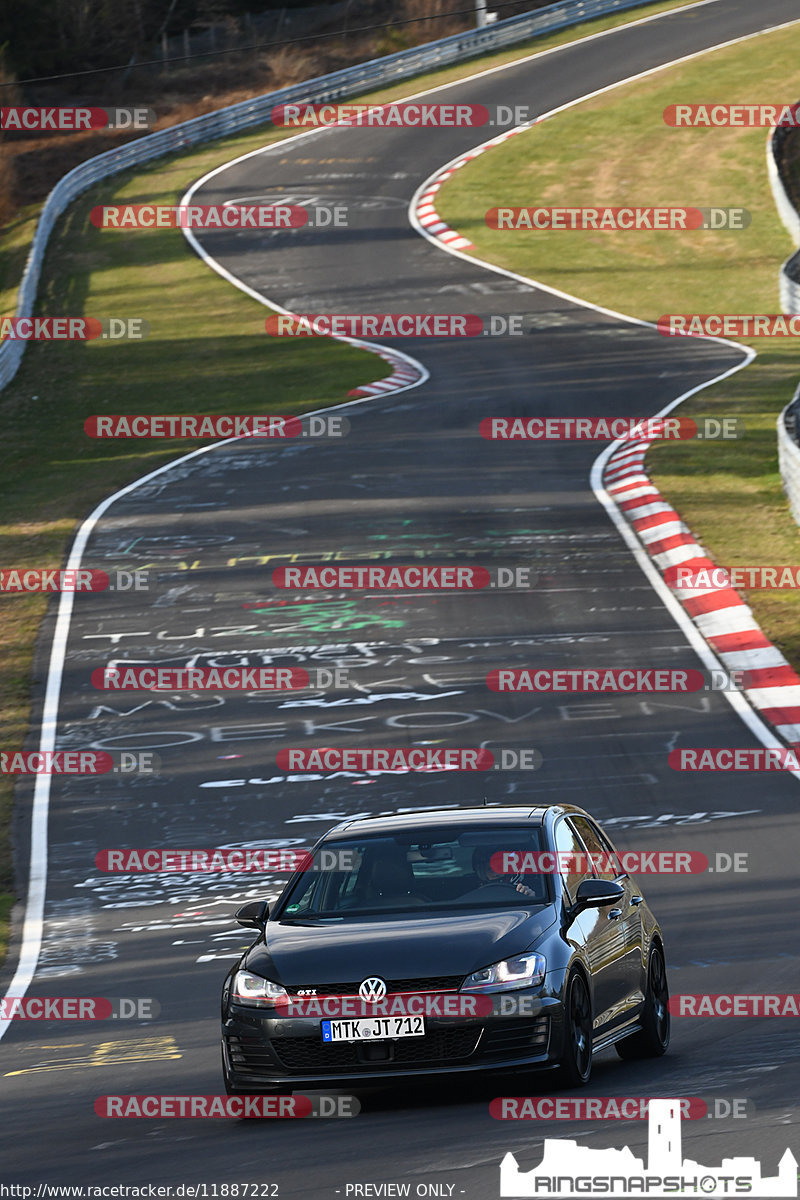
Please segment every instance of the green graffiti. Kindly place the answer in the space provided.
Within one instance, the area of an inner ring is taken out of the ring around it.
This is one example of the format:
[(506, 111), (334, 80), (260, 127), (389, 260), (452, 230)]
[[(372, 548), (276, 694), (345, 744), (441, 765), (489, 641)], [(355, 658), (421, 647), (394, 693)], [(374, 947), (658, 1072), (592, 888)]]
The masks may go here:
[[(353, 599), (333, 603), (290, 605), (277, 615), (272, 607), (258, 608), (250, 610), (255, 613), (268, 613), (274, 618), (279, 615), (283, 620), (279, 627), (280, 631), (295, 628), (321, 633), (339, 630), (348, 631), (377, 626), (388, 629), (404, 627), (405, 621), (401, 619), (393, 619), (387, 615), (365, 613), (358, 610), (358, 602)], [(277, 630), (266, 629), (250, 632), (250, 636), (262, 636), (276, 632)], [(289, 624), (284, 623), (288, 617)]]

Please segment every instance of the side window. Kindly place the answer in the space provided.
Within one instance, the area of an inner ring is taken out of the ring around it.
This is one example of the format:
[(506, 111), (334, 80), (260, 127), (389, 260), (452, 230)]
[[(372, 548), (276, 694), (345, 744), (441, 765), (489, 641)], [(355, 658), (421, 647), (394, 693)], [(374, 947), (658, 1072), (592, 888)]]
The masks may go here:
[(593, 877), (586, 860), (586, 850), (567, 820), (562, 818), (557, 824), (555, 832), (555, 846), (559, 858), (560, 874), (568, 893), (570, 901), (574, 902), (577, 889), (582, 880)]
[(584, 817), (574, 816), (572, 820), (589, 853), (591, 865), (597, 878), (604, 880), (613, 881), (624, 874), (616, 853), (597, 827), (593, 823)]
[(320, 876), (309, 872), (294, 888), (290, 901), (284, 910), (284, 915), (288, 917), (305, 914), (316, 907), (314, 903), (319, 889)]

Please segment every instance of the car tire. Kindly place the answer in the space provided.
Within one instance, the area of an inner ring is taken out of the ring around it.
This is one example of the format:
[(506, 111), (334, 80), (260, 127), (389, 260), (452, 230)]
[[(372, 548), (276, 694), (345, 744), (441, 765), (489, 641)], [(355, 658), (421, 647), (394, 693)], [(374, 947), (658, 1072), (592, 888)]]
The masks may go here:
[(592, 1009), (588, 986), (584, 976), (580, 971), (573, 971), (568, 979), (565, 991), (564, 1020), (564, 1046), (563, 1055), (556, 1076), (557, 1085), (564, 1087), (581, 1087), (588, 1083), (592, 1071), (593, 1043)]
[(615, 1048), (620, 1058), (624, 1060), (658, 1057), (664, 1054), (669, 1046), (670, 1032), (669, 993), (663, 952), (659, 945), (654, 945), (649, 958), (646, 993), (642, 1011), (641, 1030), (617, 1043)]

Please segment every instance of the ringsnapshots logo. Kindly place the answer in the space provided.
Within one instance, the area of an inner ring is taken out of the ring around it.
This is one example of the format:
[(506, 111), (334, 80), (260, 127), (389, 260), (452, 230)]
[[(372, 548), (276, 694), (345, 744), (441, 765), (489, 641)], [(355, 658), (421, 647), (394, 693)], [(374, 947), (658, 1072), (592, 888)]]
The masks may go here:
[(151, 128), (157, 119), (153, 110), (146, 107), (105, 108), (95, 107), (55, 107), (5, 106), (0, 109), (0, 129), (4, 132), (76, 132), (99, 129), (141, 131)]
[(652, 1098), (649, 1103), (648, 1117), (649, 1129), (647, 1161), (634, 1157), (627, 1146), (623, 1150), (582, 1147), (574, 1140), (545, 1139), (541, 1164), (530, 1171), (521, 1171), (514, 1153), (507, 1152), (500, 1165), (500, 1197), (516, 1199), (534, 1197), (544, 1200), (587, 1194), (602, 1194), (620, 1197), (631, 1195), (662, 1198), (690, 1194), (760, 1197), (766, 1198), (798, 1197), (797, 1160), (788, 1148), (779, 1161), (777, 1176), (763, 1177), (759, 1160), (742, 1156), (722, 1160), (719, 1167), (708, 1167), (683, 1157), (681, 1128), (682, 1102), (680, 1098)]

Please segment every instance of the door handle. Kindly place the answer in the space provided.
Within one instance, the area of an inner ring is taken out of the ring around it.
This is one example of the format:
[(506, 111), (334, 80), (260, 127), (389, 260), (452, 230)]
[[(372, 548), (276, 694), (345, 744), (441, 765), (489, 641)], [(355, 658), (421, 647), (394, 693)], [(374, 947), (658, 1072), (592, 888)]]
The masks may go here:
[(622, 914), (622, 910), (618, 908), (612, 908), (608, 914), (608, 920), (618, 920)]

